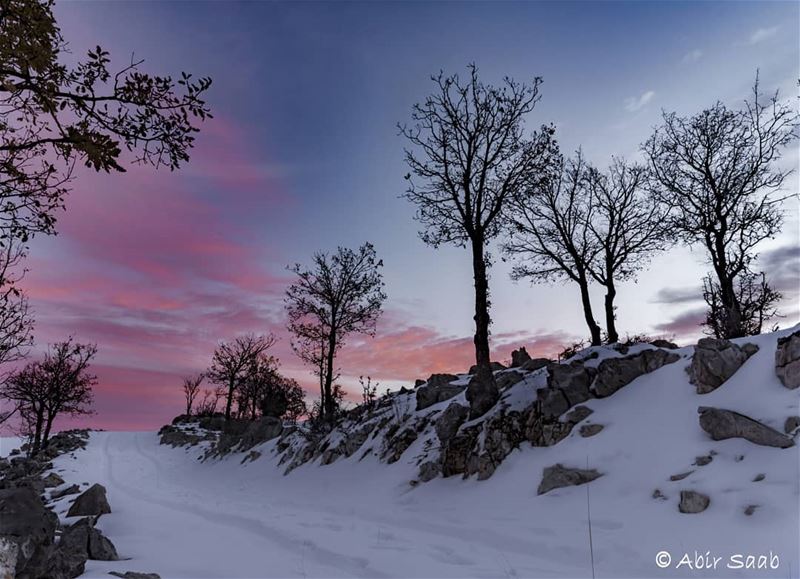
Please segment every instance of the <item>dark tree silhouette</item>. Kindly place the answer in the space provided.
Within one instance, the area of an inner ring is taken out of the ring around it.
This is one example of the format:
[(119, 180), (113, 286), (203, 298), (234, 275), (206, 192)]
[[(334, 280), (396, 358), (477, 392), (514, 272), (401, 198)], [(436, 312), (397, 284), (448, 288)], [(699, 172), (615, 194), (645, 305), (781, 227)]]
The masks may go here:
[(653, 254), (666, 248), (667, 244), (664, 223), (667, 211), (665, 205), (659, 202), (647, 189), (647, 169), (642, 165), (626, 163), (623, 159), (614, 159), (606, 173), (590, 167), (586, 179), (591, 209), (591, 217), (586, 224), (599, 250), (595, 259), (587, 261), (587, 268), (591, 276), (606, 289), (604, 304), (608, 343), (616, 343), (619, 339), (616, 323), (616, 282), (634, 279), (639, 271), (647, 265)]
[(462, 82), (458, 75), (446, 76), (442, 73), (432, 79), (436, 86), (434, 93), (413, 107), (410, 126), (400, 125), (401, 134), (412, 144), (404, 155), (411, 172), (407, 177), (410, 183), (405, 197), (417, 206), (416, 219), (424, 226), (419, 236), (429, 245), (453, 244), (471, 248), (475, 291), (475, 346), (478, 377), (468, 389), (472, 416), (482, 414), (494, 404), (499, 396), (490, 365), (489, 333), (490, 313), (488, 269), (490, 261), (486, 246), (499, 232), (508, 198), (518, 190), (526, 177), (541, 168), (543, 144), (552, 137), (553, 129), (547, 126), (527, 140), (523, 135), (523, 117), (535, 107), (539, 99), (540, 78), (535, 78), (531, 86), (506, 78), (500, 87), (485, 85), (479, 80), (477, 66), (470, 65), (468, 78)]
[(214, 353), (211, 368), (205, 373), (210, 382), (226, 387), (225, 396), (226, 401), (225, 412), (225, 419), (230, 421), (236, 390), (246, 378), (248, 373), (258, 357), (275, 344), (277, 338), (271, 334), (265, 336), (250, 334), (235, 338), (228, 342), (220, 343)]
[(594, 317), (589, 293), (590, 267), (602, 250), (589, 225), (594, 217), (586, 183), (589, 169), (579, 151), (574, 159), (566, 159), (554, 150), (552, 154), (553, 162), (546, 174), (532, 178), (526, 187), (513, 196), (509, 204), (508, 237), (503, 246), (504, 253), (517, 261), (511, 273), (514, 279), (526, 278), (536, 282), (567, 279), (579, 285), (583, 313), (591, 335), (591, 345), (601, 345), (601, 329)]
[(0, 366), (8, 362), (18, 361), (26, 355), (28, 346), (32, 343), (33, 320), (28, 308), (28, 300), (18, 285), (24, 273), (21, 267), (20, 263), (24, 257), (24, 248), (20, 242), (12, 239), (6, 239), (4, 242), (0, 241)]
[[(749, 267), (757, 256), (756, 248), (759, 243), (776, 235), (782, 224), (781, 198), (777, 195), (790, 171), (776, 167), (784, 148), (797, 138), (798, 115), (791, 103), (782, 103), (776, 94), (765, 103), (756, 79), (752, 99), (745, 101), (743, 108), (733, 111), (720, 102), (694, 116), (682, 117), (674, 113), (663, 113), (663, 123), (643, 146), (655, 179), (657, 194), (673, 208), (667, 224), (682, 241), (690, 245), (701, 244), (707, 252), (714, 274), (713, 289), (716, 310), (712, 327), (719, 337), (734, 338), (746, 335), (756, 326), (747, 326), (737, 286), (740, 276), (748, 275)], [(751, 287), (767, 293), (771, 291), (767, 283)]]
[(96, 377), (88, 372), (89, 364), (98, 350), (94, 345), (77, 343), (71, 338), (65, 341), (52, 345), (41, 361), (30, 363), (16, 373), (11, 375), (0, 388), (0, 396), (18, 406), (25, 426), (30, 427), (27, 433), (31, 438), (31, 454), (35, 454), (47, 447), (53, 423), (59, 415), (71, 415), (86, 414), (91, 412), (89, 408), (93, 400), (92, 388), (97, 382)]
[[(763, 272), (756, 273), (745, 269), (736, 279), (734, 289), (737, 301), (740, 305), (742, 331), (746, 335), (757, 335), (761, 333), (766, 322), (778, 316), (777, 305), (783, 297), (781, 293), (770, 287)], [(703, 297), (708, 307), (708, 311), (704, 325), (710, 334), (717, 337), (724, 336), (728, 317), (727, 310), (723, 303), (719, 285), (712, 275), (707, 275), (703, 281)]]
[(182, 389), (186, 403), (186, 415), (191, 417), (194, 402), (199, 394), (201, 385), (205, 377), (203, 373), (183, 378)]
[(334, 380), (338, 372), (335, 366), (335, 359), (347, 336), (354, 333), (374, 335), (377, 320), (381, 313), (386, 295), (383, 291), (384, 284), (380, 269), (383, 265), (382, 260), (378, 260), (374, 247), (367, 242), (356, 251), (340, 246), (334, 254), (316, 253), (313, 257), (313, 266), (309, 270), (298, 264), (289, 268), (298, 278), (286, 291), (286, 305), (289, 321), (288, 328), (294, 337), (291, 345), (301, 358), (312, 366), (319, 376), (321, 384), (321, 409), (324, 420), (330, 424), (336, 419), (337, 401), (334, 395)]

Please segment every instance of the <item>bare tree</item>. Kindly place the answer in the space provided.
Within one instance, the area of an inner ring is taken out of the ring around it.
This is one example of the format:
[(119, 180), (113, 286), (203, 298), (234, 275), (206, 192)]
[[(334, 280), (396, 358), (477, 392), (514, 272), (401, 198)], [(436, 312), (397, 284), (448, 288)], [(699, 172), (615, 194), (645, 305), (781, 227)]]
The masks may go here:
[(24, 274), (21, 263), (25, 255), (25, 249), (21, 242), (10, 237), (0, 238), (0, 366), (6, 363), (18, 361), (26, 355), (28, 346), (32, 344), (32, 336), (33, 320), (29, 312), (27, 298), (20, 289), (18, 285)]
[(517, 261), (512, 271), (512, 279), (528, 278), (534, 282), (545, 282), (553, 280), (568, 280), (578, 284), (585, 321), (590, 331), (591, 345), (601, 345), (601, 329), (594, 317), (589, 291), (590, 267), (601, 251), (599, 243), (589, 226), (594, 217), (586, 183), (589, 170), (579, 150), (574, 159), (565, 159), (562, 155), (553, 153), (554, 162), (544, 176), (534, 175), (526, 187), (515, 194), (509, 204), (508, 237), (503, 246), (504, 253)]
[(248, 334), (236, 338), (228, 342), (223, 342), (219, 344), (214, 353), (211, 368), (205, 373), (209, 380), (226, 388), (225, 396), (226, 400), (225, 411), (225, 419), (230, 420), (234, 397), (237, 387), (243, 382), (252, 365), (258, 357), (275, 344), (276, 338), (273, 334), (263, 335)]
[[(542, 162), (543, 144), (551, 138), (553, 129), (547, 126), (527, 140), (523, 135), (523, 120), (539, 100), (540, 77), (534, 78), (532, 85), (520, 84), (507, 77), (500, 87), (485, 85), (479, 80), (477, 66), (469, 65), (469, 77), (463, 82), (458, 75), (446, 76), (442, 73), (432, 78), (436, 86), (434, 93), (412, 108), (412, 126), (400, 125), (400, 131), (413, 147), (404, 153), (411, 172), (407, 177), (410, 184), (405, 197), (417, 206), (416, 219), (422, 224), (421, 239), (432, 247), (448, 244), (471, 248), (475, 291), (475, 346), (478, 377), (468, 388), (472, 416), (481, 415), (494, 405), (499, 395), (490, 367), (489, 331), (490, 315), (488, 268), (491, 263), (486, 246), (499, 233), (507, 199), (521, 187), (525, 177), (538, 170)], [(421, 183), (413, 181), (412, 173)]]
[(384, 263), (379, 260), (371, 243), (365, 243), (356, 251), (341, 247), (333, 254), (317, 253), (313, 256), (313, 266), (309, 270), (297, 263), (290, 269), (298, 278), (286, 291), (286, 307), (289, 320), (288, 328), (294, 337), (291, 345), (304, 361), (311, 363), (320, 376), (322, 401), (321, 407), (323, 419), (330, 424), (336, 419), (337, 401), (334, 394), (334, 381), (338, 371), (335, 366), (336, 355), (343, 346), (348, 335), (355, 333), (374, 335), (377, 320), (381, 313), (386, 295), (383, 291), (384, 284), (380, 269)]
[(182, 389), (185, 397), (186, 405), (186, 415), (191, 417), (194, 402), (200, 391), (200, 387), (205, 377), (206, 376), (202, 373), (183, 378)]
[[(766, 322), (778, 316), (777, 305), (783, 297), (781, 293), (770, 287), (763, 272), (756, 273), (746, 270), (736, 278), (734, 289), (737, 301), (740, 305), (741, 324), (744, 335), (757, 335), (761, 333)], [(718, 337), (724, 336), (729, 323), (727, 318), (729, 310), (724, 306), (719, 285), (712, 275), (707, 275), (703, 281), (703, 297), (708, 307), (707, 315), (704, 324), (711, 335)]]
[(605, 288), (604, 308), (608, 343), (616, 343), (619, 339), (616, 323), (616, 282), (634, 279), (639, 271), (647, 265), (653, 254), (666, 248), (667, 244), (664, 226), (666, 206), (658, 201), (646, 188), (647, 168), (641, 165), (627, 163), (621, 159), (614, 159), (606, 174), (590, 167), (586, 175), (586, 180), (591, 208), (590, 218), (586, 224), (599, 250), (595, 259), (587, 261), (587, 269), (591, 276)]
[(91, 413), (90, 408), (93, 399), (92, 388), (97, 383), (97, 377), (88, 372), (89, 364), (98, 350), (94, 345), (77, 343), (71, 338), (65, 341), (52, 345), (41, 361), (30, 363), (10, 377), (2, 386), (0, 394), (3, 398), (18, 406), (24, 422), (30, 424), (32, 440), (31, 454), (35, 454), (42, 449), (47, 447), (52, 427), (56, 418), (60, 415), (75, 415)]
[(753, 327), (747, 328), (736, 287), (739, 276), (746, 275), (757, 254), (756, 248), (761, 241), (774, 237), (780, 230), (782, 223), (781, 199), (777, 195), (790, 171), (776, 167), (784, 148), (797, 138), (798, 115), (791, 103), (781, 103), (777, 93), (765, 103), (756, 79), (752, 100), (745, 100), (743, 108), (733, 111), (720, 102), (693, 116), (681, 117), (674, 113), (663, 113), (663, 123), (643, 146), (656, 182), (655, 192), (673, 208), (667, 225), (688, 245), (701, 244), (706, 251), (713, 270), (716, 299), (725, 314), (713, 316), (721, 323), (717, 329), (720, 337), (734, 338), (746, 335)]

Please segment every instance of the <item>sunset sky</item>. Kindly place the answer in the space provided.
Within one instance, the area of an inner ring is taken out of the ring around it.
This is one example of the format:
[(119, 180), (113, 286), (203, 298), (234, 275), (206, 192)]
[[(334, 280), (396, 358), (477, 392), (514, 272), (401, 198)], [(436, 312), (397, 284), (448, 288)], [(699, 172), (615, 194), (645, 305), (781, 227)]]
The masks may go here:
[[(82, 423), (111, 429), (155, 429), (181, 410), (180, 376), (207, 368), (216, 342), (243, 332), (274, 332), (282, 337), (275, 349), (286, 371), (314, 392), (312, 376), (290, 352), (282, 301), (291, 262), (307, 263), (312, 252), (371, 241), (383, 259), (388, 297), (376, 339), (351, 338), (339, 360), (348, 386), (362, 373), (393, 387), (440, 370), (465, 371), (473, 359), (470, 254), (458, 248), (431, 249), (418, 240), (413, 206), (398, 197), (405, 189), (402, 141), (395, 124), (409, 119), (410, 106), (432, 92), (431, 73), (462, 72), (475, 61), (485, 82), (498, 82), (505, 74), (523, 82), (543, 76), (542, 100), (527, 120), (529, 129), (553, 121), (563, 150), (582, 148), (587, 158), (602, 167), (614, 154), (634, 159), (664, 109), (690, 115), (719, 99), (735, 107), (748, 95), (758, 68), (763, 90), (797, 98), (800, 4), (793, 2), (585, 2), (474, 3), (58, 2), (55, 11), (75, 58), (99, 43), (123, 66), (134, 52), (151, 72), (176, 74), (182, 70), (214, 78), (208, 100), (216, 118), (202, 126), (191, 162), (176, 173), (133, 167), (125, 174), (80, 173), (58, 224), (59, 236), (34, 240), (25, 283), (37, 319), (35, 356), (47, 343), (69, 336), (98, 344), (96, 415)], [(586, 333), (575, 287), (511, 283), (509, 269), (497, 254), (491, 274), (494, 358), (507, 360), (513, 347), (526, 345), (531, 353), (551, 355)], [(643, 332), (674, 337), (682, 344), (697, 337), (703, 309), (698, 288), (705, 269), (702, 252), (678, 248), (654, 260), (651, 268), (619, 291), (619, 326), (623, 334)], [(797, 202), (790, 202), (782, 237), (764, 244), (761, 263), (785, 295), (783, 327), (797, 323), (800, 252)], [(798, 166), (797, 143), (782, 160), (786, 167)], [(787, 183), (787, 190), (798, 191), (796, 174)], [(596, 315), (601, 318), (602, 299), (597, 292)]]

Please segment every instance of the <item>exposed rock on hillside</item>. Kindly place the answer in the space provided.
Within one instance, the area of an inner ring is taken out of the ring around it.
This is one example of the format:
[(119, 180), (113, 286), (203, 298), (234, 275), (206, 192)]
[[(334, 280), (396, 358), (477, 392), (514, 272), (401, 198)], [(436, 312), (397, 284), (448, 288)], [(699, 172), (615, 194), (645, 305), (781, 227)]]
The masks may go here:
[(537, 490), (537, 494), (542, 495), (554, 489), (585, 484), (598, 478), (603, 475), (595, 469), (585, 469), (565, 467), (561, 464), (556, 464), (544, 469), (542, 479)]
[(67, 513), (67, 517), (80, 516), (98, 516), (104, 514), (111, 513), (111, 509), (106, 496), (106, 490), (104, 486), (99, 484), (94, 484), (79, 496), (76, 499)]
[(673, 363), (680, 359), (679, 355), (660, 349), (647, 349), (638, 354), (621, 358), (611, 358), (604, 360), (599, 364), (596, 378), (592, 387), (593, 393), (598, 397), (608, 397), (640, 376), (654, 371), (665, 365)]
[(781, 448), (787, 448), (795, 445), (793, 439), (751, 418), (739, 413), (728, 410), (708, 407), (698, 407), (700, 426), (715, 440), (722, 440), (732, 438), (743, 438), (755, 444)]
[(787, 388), (794, 389), (800, 387), (800, 330), (789, 336), (779, 339), (777, 343), (777, 347), (775, 357), (776, 373), (782, 384)]
[(457, 380), (457, 376), (449, 374), (433, 374), (423, 386), (419, 386), (416, 390), (416, 410), (420, 411), (440, 402), (447, 400), (461, 393), (466, 387), (450, 384)]
[(752, 355), (758, 351), (758, 347), (753, 344), (746, 344), (742, 348), (726, 339), (704, 338), (698, 342), (693, 355), (691, 364), (687, 369), (691, 383), (695, 385), (698, 394), (705, 394), (711, 392), (720, 386), (734, 374)]

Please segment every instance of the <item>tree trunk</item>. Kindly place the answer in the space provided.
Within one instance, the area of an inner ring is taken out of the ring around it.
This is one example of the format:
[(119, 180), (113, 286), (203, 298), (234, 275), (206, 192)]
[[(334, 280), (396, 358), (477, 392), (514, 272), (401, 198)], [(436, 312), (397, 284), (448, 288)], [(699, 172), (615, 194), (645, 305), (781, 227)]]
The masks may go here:
[(228, 393), (226, 403), (225, 416), (225, 420), (228, 421), (231, 419), (231, 415), (233, 398), (235, 383), (234, 379), (230, 379), (228, 387)]
[(326, 372), (323, 404), (325, 419), (329, 424), (333, 424), (335, 415), (335, 401), (333, 397), (332, 386), (333, 378), (334, 356), (336, 343), (335, 332), (335, 326), (332, 320), (331, 336), (329, 338), (326, 365)]
[(616, 295), (616, 291), (613, 279), (609, 277), (606, 286), (606, 293), (604, 301), (607, 332), (607, 340), (609, 344), (613, 344), (619, 341), (618, 333), (616, 328), (614, 302)]
[(470, 417), (474, 418), (482, 415), (495, 404), (499, 397), (499, 393), (491, 369), (489, 342), (489, 326), (490, 322), (488, 293), (489, 293), (484, 241), (482, 237), (476, 236), (472, 241), (473, 267), (475, 294), (475, 313), (474, 317), (476, 328), (474, 337), (477, 371), (467, 388), (467, 398), (470, 403)]
[(54, 422), (55, 414), (48, 414), (45, 429), (42, 437), (42, 441), (41, 448), (44, 449), (48, 447), (49, 439), (53, 422)]
[(581, 298), (585, 319), (586, 322), (590, 330), (592, 347), (601, 345), (601, 329), (595, 320), (593, 315), (588, 285), (588, 281), (584, 271), (579, 275), (579, 283), (581, 294)]
[(35, 425), (34, 436), (30, 453), (31, 456), (36, 455), (39, 451), (41, 447), (42, 431), (44, 419), (44, 413), (43, 409), (36, 412), (36, 421)]

